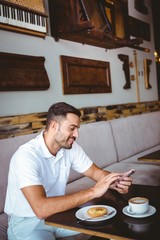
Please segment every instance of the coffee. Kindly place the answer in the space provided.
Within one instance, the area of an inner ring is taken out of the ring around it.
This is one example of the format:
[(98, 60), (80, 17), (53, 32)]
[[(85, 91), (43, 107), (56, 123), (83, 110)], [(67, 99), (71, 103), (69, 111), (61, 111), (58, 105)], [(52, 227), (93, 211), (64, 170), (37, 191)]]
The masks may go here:
[(130, 199), (129, 199), (128, 203), (128, 207), (127, 209), (129, 213), (134, 214), (143, 214), (147, 212), (149, 208), (149, 200), (147, 198), (143, 197), (135, 197)]
[(136, 198), (132, 198), (128, 201), (135, 204), (141, 204), (146, 202), (147, 201), (148, 203), (148, 199), (141, 197), (134, 197)]

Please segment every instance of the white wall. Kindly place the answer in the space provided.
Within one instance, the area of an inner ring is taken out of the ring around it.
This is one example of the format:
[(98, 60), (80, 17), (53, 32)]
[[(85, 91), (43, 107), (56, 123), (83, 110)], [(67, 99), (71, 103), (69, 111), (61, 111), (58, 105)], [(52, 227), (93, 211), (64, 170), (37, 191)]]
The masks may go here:
[[(81, 44), (63, 40), (56, 42), (52, 37), (48, 36), (44, 39), (32, 36), (0, 30), (0, 52), (14, 53), (35, 56), (44, 56), (46, 60), (45, 65), (50, 82), (50, 88), (45, 91), (10, 91), (0, 92), (0, 116), (5, 116), (12, 115), (47, 111), (51, 104), (58, 101), (65, 101), (77, 107), (99, 106), (123, 103), (137, 102), (136, 85), (136, 81), (131, 81), (131, 88), (127, 90), (122, 89), (125, 83), (124, 73), (122, 70), (122, 61), (118, 60), (117, 54), (128, 54), (130, 61), (134, 61), (133, 49), (127, 47), (113, 50), (106, 50), (102, 48)], [(94, 94), (64, 95), (62, 88), (62, 74), (60, 64), (60, 55), (64, 55), (90, 59), (106, 61), (110, 62), (112, 87), (112, 93), (104, 94)], [(140, 101), (147, 101), (158, 100), (157, 86), (156, 67), (154, 59), (154, 46), (153, 31), (151, 17), (151, 10), (149, 10), (149, 15), (147, 16), (134, 11), (133, 0), (129, 0), (129, 14), (151, 24), (151, 42), (144, 41), (143, 46), (150, 49), (150, 53), (146, 53), (142, 51), (136, 50), (137, 52), (139, 70), (143, 72), (143, 59), (146, 58), (152, 59), (152, 62), (150, 76), (151, 89), (145, 89), (144, 80), (143, 76), (139, 76)], [(130, 68), (130, 75), (135, 74), (135, 68)], [(150, 0), (146, 0), (147, 6), (149, 7)]]

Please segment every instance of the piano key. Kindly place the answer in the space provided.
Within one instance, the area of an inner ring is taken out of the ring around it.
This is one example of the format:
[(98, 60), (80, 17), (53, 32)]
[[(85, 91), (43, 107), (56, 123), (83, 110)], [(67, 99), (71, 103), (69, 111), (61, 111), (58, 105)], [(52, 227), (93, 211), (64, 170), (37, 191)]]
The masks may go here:
[(19, 9), (16, 9), (16, 8), (0, 4), (0, 23), (2, 23), (9, 24), (14, 26), (21, 27), (36, 31), (43, 32), (45, 33), (47, 31), (46, 26), (46, 19), (45, 17), (35, 13), (36, 14), (32, 13)]
[(2, 7), (2, 16), (6, 17), (5, 8), (4, 4)]

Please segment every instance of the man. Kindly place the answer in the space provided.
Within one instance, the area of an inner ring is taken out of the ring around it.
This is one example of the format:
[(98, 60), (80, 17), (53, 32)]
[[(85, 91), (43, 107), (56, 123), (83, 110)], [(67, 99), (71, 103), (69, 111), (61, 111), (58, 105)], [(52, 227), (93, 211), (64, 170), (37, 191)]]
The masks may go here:
[[(44, 219), (50, 215), (76, 207), (88, 201), (101, 196), (110, 188), (114, 189), (120, 193), (127, 193), (132, 181), (131, 177), (127, 177), (128, 172), (123, 174), (117, 173), (111, 173), (98, 168), (89, 158), (75, 141), (78, 136), (78, 130), (80, 126), (80, 111), (67, 103), (61, 102), (52, 105), (49, 109), (47, 117), (46, 127), (44, 131), (34, 139), (23, 145), (16, 151), (11, 160), (8, 181), (8, 185), (5, 206), (5, 212), (9, 215), (8, 240), (40, 240), (42, 239), (49, 240), (72, 235), (77, 234), (77, 232), (52, 227), (44, 224)], [(92, 179), (96, 182), (95, 186), (88, 189), (71, 194), (65, 196), (65, 190), (69, 174), (70, 167)]]

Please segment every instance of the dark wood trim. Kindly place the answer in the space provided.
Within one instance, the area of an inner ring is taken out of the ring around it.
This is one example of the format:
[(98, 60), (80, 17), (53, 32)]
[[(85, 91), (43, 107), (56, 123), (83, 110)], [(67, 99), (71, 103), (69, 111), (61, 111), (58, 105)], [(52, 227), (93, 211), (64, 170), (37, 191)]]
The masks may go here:
[(0, 53), (0, 91), (7, 91), (38, 90), (44, 90), (48, 89), (50, 85), (46, 70), (45, 69), (44, 65), (45, 59), (44, 57), (39, 57), (24, 55), (5, 53)]
[(111, 63), (102, 61), (86, 59), (72, 57), (66, 56), (61, 56), (61, 60), (63, 73), (63, 90), (64, 94), (76, 94), (97, 93), (110, 93), (112, 92), (111, 85), (110, 68), (110, 64)]

